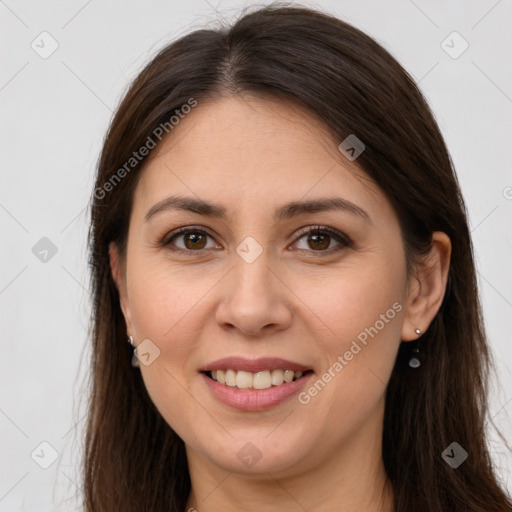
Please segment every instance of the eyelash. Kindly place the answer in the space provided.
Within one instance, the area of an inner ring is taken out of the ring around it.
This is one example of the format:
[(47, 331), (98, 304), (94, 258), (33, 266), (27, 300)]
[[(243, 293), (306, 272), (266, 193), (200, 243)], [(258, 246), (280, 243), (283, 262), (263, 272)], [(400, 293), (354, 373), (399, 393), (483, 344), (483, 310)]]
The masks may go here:
[[(328, 234), (342, 245), (340, 247), (333, 249), (315, 251), (313, 250), (298, 250), (298, 252), (302, 254), (307, 253), (316, 253), (321, 255), (330, 255), (340, 251), (344, 248), (349, 248), (353, 246), (353, 243), (351, 239), (342, 233), (332, 228), (325, 226), (312, 226), (299, 231), (297, 241), (309, 234)], [(176, 238), (180, 235), (191, 233), (198, 233), (213, 238), (210, 234), (201, 228), (197, 228), (192, 226), (193, 227), (184, 227), (170, 233), (164, 237), (160, 243), (161, 246), (166, 247), (170, 245), (172, 240)], [(202, 249), (194, 250), (179, 248), (174, 248), (169, 250), (180, 252), (187, 255), (194, 256), (203, 251)]]

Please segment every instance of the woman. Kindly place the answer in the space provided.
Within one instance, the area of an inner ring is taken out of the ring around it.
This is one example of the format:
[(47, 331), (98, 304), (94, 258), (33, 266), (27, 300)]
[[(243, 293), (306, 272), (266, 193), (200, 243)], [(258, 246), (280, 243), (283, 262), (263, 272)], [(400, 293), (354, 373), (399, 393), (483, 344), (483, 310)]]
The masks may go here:
[(464, 204), (447, 149), (429, 107), (408, 73), (373, 39), (340, 20), (311, 9), (273, 5), (245, 15), (225, 30), (198, 30), (165, 47), (138, 76), (122, 100), (105, 139), (94, 190), (89, 241), (94, 299), (92, 382), (84, 466), (85, 505), (88, 511), (282, 510), (337, 511), (512, 511), (512, 505), (494, 473), (485, 438), (487, 375), (491, 360), (480, 314), (471, 241)]

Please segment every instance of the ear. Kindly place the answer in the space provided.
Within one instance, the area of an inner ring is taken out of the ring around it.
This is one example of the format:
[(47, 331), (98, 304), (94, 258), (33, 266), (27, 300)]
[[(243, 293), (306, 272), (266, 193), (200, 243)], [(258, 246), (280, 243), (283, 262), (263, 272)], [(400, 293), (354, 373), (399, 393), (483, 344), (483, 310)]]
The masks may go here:
[(414, 275), (410, 279), (408, 289), (404, 320), (401, 335), (402, 341), (411, 341), (416, 339), (420, 336), (415, 331), (418, 327), (423, 334), (428, 328), (441, 306), (445, 294), (451, 255), (451, 240), (445, 233), (437, 231), (432, 234), (432, 243), (428, 254), (416, 268)]
[(125, 319), (128, 335), (133, 334), (131, 314), (127, 293), (125, 265), (123, 263), (120, 259), (117, 245), (113, 242), (110, 242), (109, 247), (109, 252), (110, 266), (113, 278), (119, 292), (121, 309)]

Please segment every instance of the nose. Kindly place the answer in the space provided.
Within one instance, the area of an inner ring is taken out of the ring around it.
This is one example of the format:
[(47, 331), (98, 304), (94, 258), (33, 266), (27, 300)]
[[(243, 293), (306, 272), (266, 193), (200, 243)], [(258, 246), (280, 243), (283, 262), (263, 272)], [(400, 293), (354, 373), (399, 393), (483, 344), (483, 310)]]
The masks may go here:
[(223, 280), (223, 285), (218, 289), (223, 298), (217, 307), (216, 316), (217, 323), (223, 328), (233, 330), (237, 329), (246, 336), (267, 336), (274, 332), (288, 328), (291, 322), (292, 314), (289, 306), (292, 293), (284, 283), (278, 269), (271, 266), (264, 251), (256, 260), (250, 263), (237, 255), (235, 257), (234, 267)]

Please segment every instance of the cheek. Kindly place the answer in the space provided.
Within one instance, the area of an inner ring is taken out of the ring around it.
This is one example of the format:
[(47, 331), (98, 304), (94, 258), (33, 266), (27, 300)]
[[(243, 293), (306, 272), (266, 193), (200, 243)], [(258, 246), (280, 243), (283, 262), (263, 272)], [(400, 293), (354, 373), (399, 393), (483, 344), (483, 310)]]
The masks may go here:
[[(137, 267), (135, 257), (129, 286), (131, 314), (135, 330), (139, 341), (147, 338), (154, 342), (160, 351), (158, 358), (149, 366), (139, 365), (146, 389), (153, 403), (167, 422), (180, 435), (186, 436), (194, 417), (204, 413), (187, 391), (190, 378), (194, 373), (191, 355), (197, 350), (197, 340), (201, 339), (200, 333), (202, 321), (197, 319), (201, 312), (201, 298), (206, 294), (209, 279), (203, 275), (201, 279), (191, 271), (178, 271), (168, 264), (158, 261), (153, 264), (146, 263)], [(181, 411), (177, 416), (176, 411)]]
[(352, 340), (359, 338), (364, 344), (365, 334), (370, 338), (368, 331), (377, 336), (373, 328), (377, 329), (379, 336), (388, 339), (400, 332), (400, 312), (403, 308), (403, 277), (399, 262), (373, 261), (377, 258), (367, 258), (368, 262), (355, 266), (337, 269), (333, 272), (312, 278), (298, 277), (295, 282), (294, 291), (306, 306), (303, 313), (315, 324), (315, 333), (322, 333), (318, 340), (324, 339), (330, 346), (338, 351), (350, 346)]
[(202, 349), (201, 342), (204, 338), (204, 327), (212, 314), (208, 307), (208, 297), (218, 283), (220, 275), (196, 268), (192, 265), (179, 267), (161, 259), (148, 264), (149, 256), (145, 261), (142, 256), (139, 261), (145, 265), (133, 265), (129, 286), (131, 314), (135, 332), (139, 341), (149, 339), (157, 346), (160, 352), (155, 364), (145, 367), (141, 366), (148, 390), (156, 404), (168, 402), (177, 406), (182, 400), (186, 402), (191, 397), (178, 391), (188, 385), (190, 377), (195, 376)]
[(332, 413), (336, 416), (342, 415), (348, 410), (363, 412), (371, 410), (381, 397), (392, 371), (399, 346), (403, 312), (403, 287), (405, 276), (405, 268), (398, 254), (387, 257), (373, 255), (360, 265), (342, 269), (327, 276), (319, 277), (316, 282), (296, 281), (302, 284), (294, 290), (308, 307), (303, 313), (311, 319), (310, 331), (314, 333), (318, 351), (322, 359), (322, 370), (319, 378), (327, 385), (319, 384), (319, 395), (324, 393), (328, 403), (333, 403)]
[(163, 341), (173, 339), (175, 331), (181, 331), (183, 323), (190, 323), (190, 315), (208, 290), (212, 288), (215, 283), (213, 279), (208, 277), (208, 273), (200, 274), (189, 268), (185, 269), (170, 265), (164, 261), (148, 258), (145, 262), (142, 255), (139, 261), (135, 261), (132, 269), (131, 280), (129, 284), (130, 304), (134, 325), (140, 331), (138, 335)]

